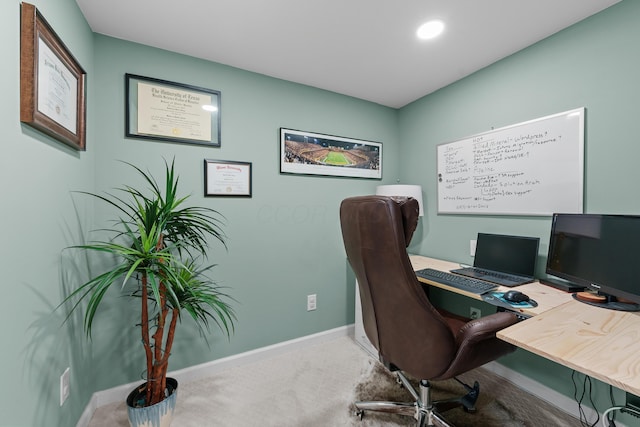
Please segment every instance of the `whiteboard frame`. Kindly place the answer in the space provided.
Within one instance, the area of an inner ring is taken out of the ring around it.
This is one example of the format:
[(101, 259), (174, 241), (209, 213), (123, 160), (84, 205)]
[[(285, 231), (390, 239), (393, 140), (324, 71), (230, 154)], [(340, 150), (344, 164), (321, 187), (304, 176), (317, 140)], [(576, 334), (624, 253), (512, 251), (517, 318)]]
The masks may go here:
[(441, 201), (440, 186), (438, 181), (439, 165), (439, 153), (440, 147), (493, 134), (543, 121), (554, 119), (563, 116), (569, 117), (574, 115), (578, 115), (578, 142), (576, 187), (579, 188), (579, 194), (576, 203), (578, 209), (566, 213), (584, 213), (584, 156), (585, 114), (585, 107), (581, 107), (570, 110), (534, 119), (506, 126), (439, 144), (436, 147), (436, 154), (435, 158), (436, 166), (437, 214), (468, 215), (484, 215), (488, 216), (499, 215), (522, 216), (550, 216), (555, 212), (551, 211), (529, 211), (519, 212), (484, 210), (441, 210)]

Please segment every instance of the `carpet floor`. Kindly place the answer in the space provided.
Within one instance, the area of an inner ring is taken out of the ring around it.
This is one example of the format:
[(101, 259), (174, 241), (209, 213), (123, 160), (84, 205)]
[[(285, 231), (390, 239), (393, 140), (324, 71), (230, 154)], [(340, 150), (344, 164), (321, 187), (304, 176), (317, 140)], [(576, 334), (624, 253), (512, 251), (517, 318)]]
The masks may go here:
[[(379, 399), (392, 400), (408, 400), (409, 394), (396, 383), (395, 378), (363, 350), (349, 337), (342, 337), (329, 342), (297, 350), (243, 366), (235, 367), (209, 377), (179, 385), (177, 406), (172, 427), (207, 427), (211, 426), (236, 427), (268, 426), (279, 427), (310, 427), (341, 426), (367, 427), (412, 425), (413, 418), (390, 414), (367, 414), (362, 421), (353, 415), (353, 402), (357, 400)], [(480, 368), (460, 376), (462, 380), (471, 384), (477, 379), (480, 383), (480, 398), (477, 405), (479, 411), (471, 415), (457, 408), (444, 413), (445, 418), (459, 427), (484, 427), (547, 426), (568, 427), (579, 426), (579, 421), (485, 369)], [(97, 409), (88, 427), (128, 427), (126, 406), (123, 402), (103, 406)], [(434, 383), (434, 398), (445, 398), (452, 393), (463, 394), (461, 386), (454, 380)]]

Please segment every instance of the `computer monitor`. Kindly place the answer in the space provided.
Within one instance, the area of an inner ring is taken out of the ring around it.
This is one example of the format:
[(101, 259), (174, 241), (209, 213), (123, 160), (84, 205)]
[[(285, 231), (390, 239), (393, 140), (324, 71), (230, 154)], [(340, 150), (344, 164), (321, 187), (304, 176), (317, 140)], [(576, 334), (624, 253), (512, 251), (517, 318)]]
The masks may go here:
[(546, 273), (587, 287), (606, 297), (602, 305), (609, 308), (627, 310), (640, 310), (640, 277), (637, 266), (640, 258), (640, 216), (628, 215), (580, 214), (565, 214), (557, 213), (553, 215), (546, 269)]
[(477, 243), (474, 260), (474, 267), (507, 273), (531, 278), (533, 280), (539, 245), (539, 238), (485, 233), (477, 233)]

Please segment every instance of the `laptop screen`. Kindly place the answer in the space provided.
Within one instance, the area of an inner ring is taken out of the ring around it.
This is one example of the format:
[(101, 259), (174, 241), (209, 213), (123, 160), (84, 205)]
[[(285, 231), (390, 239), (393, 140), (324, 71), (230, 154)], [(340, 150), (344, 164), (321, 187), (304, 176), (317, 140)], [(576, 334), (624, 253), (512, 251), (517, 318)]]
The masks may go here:
[(501, 235), (484, 233), (478, 233), (476, 245), (476, 250), (474, 262), (474, 267), (530, 277), (534, 276), (539, 243), (539, 238), (516, 236)]

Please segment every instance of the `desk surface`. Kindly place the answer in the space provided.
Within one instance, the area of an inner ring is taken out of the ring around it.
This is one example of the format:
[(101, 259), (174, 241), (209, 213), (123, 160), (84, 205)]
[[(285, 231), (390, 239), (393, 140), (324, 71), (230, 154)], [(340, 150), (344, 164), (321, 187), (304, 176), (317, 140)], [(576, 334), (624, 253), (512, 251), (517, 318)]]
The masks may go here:
[[(538, 307), (521, 311), (534, 316), (497, 333), (497, 337), (536, 354), (591, 376), (640, 397), (640, 313), (621, 312), (588, 305), (574, 300), (570, 294), (542, 284), (535, 282), (515, 288), (538, 302)], [(409, 257), (415, 270), (429, 267), (446, 271), (457, 268), (459, 264), (420, 256), (414, 255)], [(481, 299), (480, 296), (430, 281), (418, 279), (425, 283), (476, 299)], [(509, 288), (499, 288), (500, 292)]]
[(592, 306), (573, 300), (525, 321), (516, 324), (497, 333), (498, 338), (605, 382), (635, 395), (640, 395), (640, 313), (621, 312)]
[[(563, 304), (573, 299), (570, 294), (562, 291), (536, 282), (523, 285), (514, 288), (500, 287), (495, 290), (503, 293), (510, 289), (515, 289), (526, 294), (538, 303), (538, 307), (526, 309), (517, 309), (517, 311), (534, 316), (552, 308)], [(459, 264), (427, 257), (416, 255), (410, 255), (410, 260), (415, 271), (425, 268), (432, 268), (443, 271), (449, 271), (453, 269), (459, 268)], [(478, 300), (482, 300), (481, 296), (452, 287), (433, 281), (427, 280), (419, 277), (418, 280), (424, 283), (466, 296)]]

